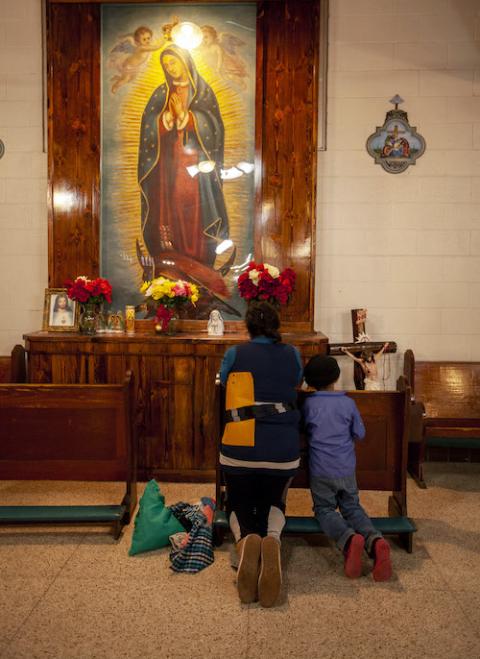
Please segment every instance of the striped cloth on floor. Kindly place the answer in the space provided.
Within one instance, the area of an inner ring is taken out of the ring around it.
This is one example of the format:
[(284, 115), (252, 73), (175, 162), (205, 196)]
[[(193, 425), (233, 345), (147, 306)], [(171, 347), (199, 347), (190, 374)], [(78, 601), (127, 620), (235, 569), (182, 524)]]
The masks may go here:
[(170, 554), (171, 569), (176, 572), (196, 573), (213, 563), (214, 558), (212, 538), (213, 530), (213, 519), (215, 508), (215, 500), (203, 496), (199, 504), (194, 505), (181, 502), (170, 506), (171, 513), (185, 526), (191, 526), (183, 544), (180, 548), (173, 548)]

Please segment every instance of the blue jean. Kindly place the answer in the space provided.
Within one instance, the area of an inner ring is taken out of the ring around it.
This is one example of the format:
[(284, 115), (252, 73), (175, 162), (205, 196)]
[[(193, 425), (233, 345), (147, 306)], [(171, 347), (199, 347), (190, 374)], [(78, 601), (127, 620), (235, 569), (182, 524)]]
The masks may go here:
[(371, 553), (374, 540), (382, 537), (381, 533), (375, 529), (370, 519), (360, 504), (355, 474), (350, 476), (341, 478), (329, 479), (311, 475), (310, 480), (311, 491), (314, 505), (313, 509), (317, 520), (323, 532), (335, 541), (339, 549), (343, 552), (350, 537), (356, 533), (361, 534), (365, 539), (367, 553)]

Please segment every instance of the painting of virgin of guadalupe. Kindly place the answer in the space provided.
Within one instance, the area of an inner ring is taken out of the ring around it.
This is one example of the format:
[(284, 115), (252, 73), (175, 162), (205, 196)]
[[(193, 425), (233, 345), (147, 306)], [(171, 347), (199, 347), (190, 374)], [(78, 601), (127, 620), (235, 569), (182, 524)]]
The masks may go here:
[[(104, 70), (102, 140), (102, 272), (112, 283), (117, 305), (142, 302), (138, 292), (141, 282), (160, 275), (192, 281), (200, 287), (201, 298), (193, 316), (206, 319), (213, 308), (220, 308), (226, 318), (237, 318), (242, 314), (244, 301), (239, 298), (236, 285), (237, 276), (253, 254), (253, 242), (255, 78), (248, 73), (255, 70), (256, 6), (189, 6), (185, 13), (176, 5), (174, 16), (166, 6), (104, 6), (102, 17), (105, 63), (109, 52), (118, 51), (122, 33), (129, 35), (148, 30), (151, 47), (141, 58), (144, 69), (113, 91), (108, 83), (107, 65)], [(211, 61), (208, 38), (213, 29), (221, 36), (222, 42), (234, 40), (241, 53), (235, 53), (245, 70), (241, 79), (229, 76)]]
[[(224, 162), (224, 127), (217, 99), (212, 89), (198, 73), (192, 58), (187, 51), (173, 44), (163, 50), (160, 61), (166, 80), (153, 93), (146, 106), (141, 125), (138, 172), (142, 203), (142, 229), (145, 245), (153, 257), (172, 251), (212, 268), (216, 258), (216, 247), (229, 236), (228, 216), (223, 193), (222, 173)], [(190, 167), (197, 167), (204, 175), (192, 177), (189, 173)]]

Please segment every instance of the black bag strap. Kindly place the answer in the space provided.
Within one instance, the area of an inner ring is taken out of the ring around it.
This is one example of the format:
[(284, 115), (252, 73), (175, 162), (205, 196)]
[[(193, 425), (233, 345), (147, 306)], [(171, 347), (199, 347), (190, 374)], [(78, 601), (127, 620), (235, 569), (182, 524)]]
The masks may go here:
[(225, 423), (242, 421), (252, 419), (261, 419), (280, 414), (297, 409), (296, 403), (268, 403), (264, 404), (257, 404), (245, 406), (239, 408), (235, 408), (225, 411), (224, 418)]

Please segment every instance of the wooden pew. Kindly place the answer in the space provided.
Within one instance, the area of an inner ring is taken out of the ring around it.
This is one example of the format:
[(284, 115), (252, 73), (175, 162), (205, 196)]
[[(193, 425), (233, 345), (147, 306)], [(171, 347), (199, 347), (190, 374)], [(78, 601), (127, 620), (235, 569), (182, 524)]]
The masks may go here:
[(19, 345), (15, 345), (10, 356), (0, 356), (0, 383), (13, 383), (26, 382), (27, 377), (26, 370), (26, 352), (23, 346)]
[[(408, 552), (412, 551), (413, 534), (416, 530), (415, 524), (407, 516), (406, 474), (408, 439), (410, 390), (402, 376), (397, 383), (397, 391), (378, 392), (364, 391), (352, 391), (347, 394), (355, 400), (366, 427), (366, 437), (364, 441), (356, 443), (357, 465), (357, 479), (360, 490), (391, 491), (388, 501), (388, 516), (372, 518), (374, 525), (385, 535), (393, 535), (398, 536), (402, 545)], [(217, 464), (217, 510), (215, 518), (215, 541), (220, 544), (228, 527), (228, 523), (225, 513), (225, 489), (220, 468)], [(321, 533), (317, 520), (313, 517), (287, 516), (284, 533), (303, 534)], [(301, 436), (301, 464), (291, 487), (309, 488), (308, 459), (308, 446), (305, 436)], [(299, 406), (306, 395), (299, 393)]]
[(412, 421), (407, 468), (420, 485), (424, 487), (423, 466), (427, 447), (439, 447), (476, 449), (480, 448), (480, 362), (426, 361), (416, 361), (412, 350), (406, 350), (404, 357), (404, 375), (412, 390)]
[(0, 480), (78, 480), (125, 481), (125, 491), (121, 504), (74, 506), (0, 506), (0, 525), (43, 523), (54, 524), (112, 524), (117, 539), (123, 526), (129, 522), (136, 504), (136, 439), (133, 424), (133, 377), (128, 372), (122, 385), (90, 385), (0, 384)]

